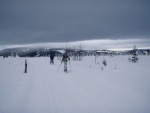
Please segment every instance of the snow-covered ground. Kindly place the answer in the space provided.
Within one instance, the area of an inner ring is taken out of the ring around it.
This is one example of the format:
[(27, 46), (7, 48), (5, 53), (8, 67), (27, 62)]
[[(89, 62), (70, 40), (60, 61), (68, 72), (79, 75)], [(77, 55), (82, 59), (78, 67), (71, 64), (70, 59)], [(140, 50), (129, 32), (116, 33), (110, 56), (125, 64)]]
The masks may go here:
[[(75, 61), (71, 60), (68, 66), (68, 70), (72, 70), (68, 73), (63, 73), (63, 64), (57, 72), (57, 70), (60, 64), (60, 60), (55, 57), (55, 65), (50, 65), (48, 57), (34, 58), (27, 58), (28, 64), (28, 73), (24, 73), (24, 66), (25, 58), (0, 58), (0, 113), (150, 113), (150, 56), (139, 56), (139, 63), (132, 63), (128, 61), (129, 56), (118, 56), (110, 58), (109, 56), (101, 57), (97, 57), (97, 63), (95, 63), (94, 55), (90, 57), (86, 57), (81, 61)], [(102, 62), (105, 57), (107, 64), (105, 68), (102, 63)]]

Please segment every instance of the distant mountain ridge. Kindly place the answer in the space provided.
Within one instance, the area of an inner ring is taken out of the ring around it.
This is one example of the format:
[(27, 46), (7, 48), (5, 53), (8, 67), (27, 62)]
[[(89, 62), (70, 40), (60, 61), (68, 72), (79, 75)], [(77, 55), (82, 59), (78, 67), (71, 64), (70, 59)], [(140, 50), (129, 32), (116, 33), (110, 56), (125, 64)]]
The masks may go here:
[[(5, 57), (13, 56), (16, 57), (16, 56), (23, 57), (36, 57), (45, 56), (49, 56), (52, 51), (56, 53), (57, 54), (62, 54), (62, 52), (59, 52), (64, 50), (64, 48), (39, 48), (23, 47), (19, 47), (17, 48), (9, 48), (1, 50), (0, 51), (0, 56)], [(96, 55), (94, 54), (103, 55), (131, 55), (133, 54), (135, 50), (126, 50), (120, 51), (104, 50), (88, 50), (76, 49), (72, 49), (69, 48), (65, 50), (70, 54), (73, 54), (78, 53), (86, 55)], [(136, 53), (139, 55), (150, 55), (150, 49), (138, 49), (137, 48)]]

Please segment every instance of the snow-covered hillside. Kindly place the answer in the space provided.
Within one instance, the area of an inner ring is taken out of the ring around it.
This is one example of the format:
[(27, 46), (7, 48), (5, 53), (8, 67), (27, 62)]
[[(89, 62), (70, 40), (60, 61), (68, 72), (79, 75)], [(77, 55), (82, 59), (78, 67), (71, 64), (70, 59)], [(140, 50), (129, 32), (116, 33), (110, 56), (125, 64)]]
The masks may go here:
[[(83, 61), (73, 61), (71, 58), (70, 65), (68, 65), (68, 70), (72, 70), (68, 73), (63, 73), (63, 64), (57, 72), (61, 62), (56, 57), (54, 61), (54, 65), (50, 65), (49, 57), (31, 58), (27, 58), (28, 64), (28, 73), (24, 73), (24, 66), (25, 58), (18, 58), (20, 57), (12, 58), (0, 58), (0, 113), (150, 113), (150, 56), (140, 56), (139, 63), (132, 63), (128, 61), (128, 56), (118, 56), (110, 58), (109, 56), (102, 57), (98, 57), (96, 64), (94, 56), (83, 58)], [(102, 63), (102, 62), (105, 57), (107, 64), (105, 68)]]

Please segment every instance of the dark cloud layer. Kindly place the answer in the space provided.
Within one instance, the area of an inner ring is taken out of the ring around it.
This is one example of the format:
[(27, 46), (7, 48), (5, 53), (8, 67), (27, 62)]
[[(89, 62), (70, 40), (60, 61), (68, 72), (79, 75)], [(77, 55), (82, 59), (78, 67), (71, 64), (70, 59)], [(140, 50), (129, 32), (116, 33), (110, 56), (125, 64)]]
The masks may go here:
[(146, 38), (150, 38), (150, 0), (0, 0), (0, 44), (21, 44), (28, 43), (51, 42), (63, 42), (83, 40), (96, 39), (110, 39), (131, 38), (139, 38), (143, 37)]

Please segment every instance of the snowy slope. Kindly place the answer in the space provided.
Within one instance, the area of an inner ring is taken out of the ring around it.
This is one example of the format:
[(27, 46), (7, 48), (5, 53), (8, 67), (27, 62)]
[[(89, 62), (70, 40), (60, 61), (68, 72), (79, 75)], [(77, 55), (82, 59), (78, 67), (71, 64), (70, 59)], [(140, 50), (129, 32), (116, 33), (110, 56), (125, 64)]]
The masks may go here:
[[(150, 56), (140, 56), (139, 63), (134, 63), (128, 62), (128, 56), (118, 56), (110, 58), (109, 56), (103, 57), (98, 57), (96, 64), (94, 56), (90, 57), (86, 57), (81, 61), (75, 61), (71, 60), (68, 66), (68, 70), (72, 70), (68, 73), (63, 73), (63, 64), (60, 68), (58, 72), (57, 70), (60, 64), (60, 60), (55, 58), (55, 65), (50, 65), (48, 57), (34, 58), (27, 58), (28, 62), (28, 73), (24, 74), (24, 64), (25, 58), (0, 58), (0, 113), (150, 113), (150, 68)], [(105, 57), (108, 65), (105, 67), (103, 66), (102, 62)]]

